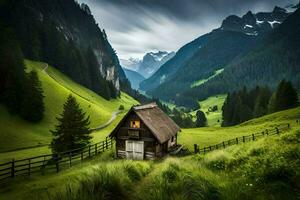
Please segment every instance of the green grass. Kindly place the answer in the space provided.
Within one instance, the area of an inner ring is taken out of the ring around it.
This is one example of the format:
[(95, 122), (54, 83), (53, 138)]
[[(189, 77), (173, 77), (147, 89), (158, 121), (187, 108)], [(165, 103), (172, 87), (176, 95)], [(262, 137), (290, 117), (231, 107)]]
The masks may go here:
[[(47, 69), (47, 74), (43, 70), (46, 65), (45, 63), (35, 62), (27, 60), (25, 62), (27, 71), (36, 70), (41, 81), (44, 92), (45, 100), (45, 117), (41, 122), (34, 124), (23, 120), (19, 117), (10, 115), (4, 106), (0, 106), (0, 152), (4, 152), (16, 150), (20, 150), (22, 151), (7, 153), (0, 153), (0, 161), (9, 157), (7, 156), (13, 156), (18, 158), (24, 156), (42, 154), (50, 151), (46, 146), (50, 143), (52, 137), (49, 130), (53, 129), (57, 122), (56, 119), (62, 112), (62, 107), (68, 95), (71, 94), (75, 96), (83, 110), (90, 116), (91, 123), (91, 127), (96, 127), (106, 122), (111, 118), (112, 112), (117, 111), (120, 105), (125, 105), (125, 111), (138, 102), (123, 92), (120, 98), (108, 101), (98, 95), (90, 90), (76, 83), (54, 68), (50, 66)], [(96, 134), (94, 138), (101, 139), (100, 135), (102, 132)], [(31, 148), (33, 147), (40, 147), (38, 148)]]
[(270, 136), (256, 141), (230, 147), (224, 150), (219, 150), (203, 155), (194, 155), (181, 158), (171, 157), (157, 161), (146, 161), (114, 160), (112, 156), (113, 152), (107, 152), (95, 159), (56, 174), (40, 176), (34, 176), (26, 180), (18, 178), (0, 188), (0, 199), (48, 199), (52, 200), (75, 199), (131, 199), (158, 200), (189, 199), (237, 200), (244, 199), (248, 200), (255, 199), (261, 200), (266, 199), (279, 200), (283, 199), (296, 200), (300, 194), (299, 175), (300, 167), (300, 126), (293, 126), (291, 130), (279, 136)]
[[(200, 108), (200, 110), (204, 112), (206, 116), (207, 120), (207, 125), (210, 127), (220, 127), (222, 122), (222, 107), (226, 98), (226, 95), (217, 95), (208, 98), (204, 100), (199, 102)], [(217, 107), (218, 105), (218, 110), (213, 112), (209, 111), (209, 108), (211, 108), (216, 105)], [(193, 117), (193, 120), (196, 120), (196, 114), (197, 110), (190, 113)]]
[(209, 77), (206, 79), (202, 79), (198, 80), (193, 83), (192, 82), (191, 88), (199, 86), (203, 84), (209, 80), (215, 77), (224, 71), (223, 67), (222, 69), (216, 70), (213, 75)]
[(193, 145), (198, 144), (201, 148), (219, 143), (225, 140), (228, 140), (236, 137), (240, 137), (244, 135), (247, 135), (262, 131), (268, 128), (272, 128), (281, 124), (288, 123), (294, 124), (297, 119), (300, 119), (300, 107), (276, 113), (259, 118), (251, 120), (236, 126), (230, 127), (208, 127), (200, 128), (182, 129), (182, 131), (179, 135), (178, 139), (179, 143), (183, 144), (193, 151)]

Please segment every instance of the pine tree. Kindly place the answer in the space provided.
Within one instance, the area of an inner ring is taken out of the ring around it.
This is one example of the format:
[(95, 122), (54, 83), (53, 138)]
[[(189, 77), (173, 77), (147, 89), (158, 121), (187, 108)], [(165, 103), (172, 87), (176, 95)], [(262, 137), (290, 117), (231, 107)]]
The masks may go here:
[(51, 144), (52, 152), (56, 153), (79, 148), (83, 147), (89, 144), (91, 139), (89, 125), (90, 124), (89, 117), (90, 116), (86, 117), (86, 115), (82, 110), (74, 97), (71, 94), (67, 99), (67, 100), (63, 107), (63, 112), (59, 118), (57, 118), (58, 122), (54, 131), (51, 131), (54, 137)]
[(293, 87), (292, 83), (288, 81), (282, 80), (279, 84), (276, 91), (275, 100), (275, 111), (279, 111), (295, 107), (296, 105), (297, 107), (298, 99), (297, 92), (295, 88)]
[(10, 113), (14, 114), (18, 114), (20, 111), (22, 99), (23, 89), (24, 76), (25, 76), (23, 59), (23, 55), (21, 50), (19, 44), (16, 39), (14, 33), (11, 29), (5, 27), (0, 24), (0, 73), (0, 102), (4, 103), (7, 107)]
[(198, 110), (196, 114), (197, 119), (196, 120), (196, 127), (203, 127), (207, 126), (207, 119), (204, 113), (200, 110)]
[(276, 99), (276, 92), (274, 92), (271, 97), (268, 104), (268, 113), (270, 114), (276, 111), (276, 105), (275, 107)]
[(21, 116), (26, 120), (34, 122), (38, 122), (39, 121), (43, 119), (45, 108), (43, 99), (44, 99), (43, 91), (41, 83), (38, 77), (38, 75), (36, 71), (31, 71), (26, 77), (24, 84), (25, 85), (23, 99), (21, 109)]

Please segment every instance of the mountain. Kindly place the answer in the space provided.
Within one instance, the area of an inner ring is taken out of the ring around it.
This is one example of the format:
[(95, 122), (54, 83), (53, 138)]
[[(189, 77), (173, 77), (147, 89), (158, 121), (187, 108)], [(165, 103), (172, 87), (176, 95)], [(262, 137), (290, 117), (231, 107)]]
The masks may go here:
[(126, 77), (119, 63), (118, 58), (114, 50), (108, 41), (105, 31), (100, 29), (94, 19), (89, 8), (86, 4), (79, 4), (73, 0), (59, 0), (45, 1), (33, 0), (29, 1), (7, 0), (2, 0), (0, 6), (1, 11), (0, 18), (0, 22), (3, 26), (8, 27), (15, 36), (25, 58), (46, 62), (54, 66), (77, 82), (101, 95), (107, 99), (114, 98), (120, 94), (120, 90), (127, 81)]
[(137, 71), (142, 61), (140, 59), (136, 58), (131, 58), (127, 59), (120, 59), (120, 62), (121, 66), (122, 66), (127, 69), (134, 70), (132, 71)]
[(152, 76), (145, 80), (145, 81), (141, 82), (140, 87), (143, 91), (147, 91), (151, 90), (155, 88), (166, 81), (167, 80), (171, 79), (177, 70), (197, 51), (199, 47), (203, 45), (207, 40), (207, 35), (203, 35), (205, 36), (200, 37), (189, 43), (180, 48), (176, 53), (174, 57), (161, 66), (160, 69), (155, 72)]
[(157, 52), (150, 52), (146, 54), (145, 55), (139, 65), (137, 72), (138, 72), (142, 75), (147, 78), (151, 76), (154, 73), (165, 63), (172, 58), (175, 54), (174, 52), (159, 51)]
[(145, 81), (145, 77), (142, 76), (142, 75), (135, 71), (125, 68), (123, 68), (124, 71), (126, 76), (129, 80), (131, 84), (131, 87), (134, 89), (138, 90), (139, 89), (139, 85), (144, 79)]
[(200, 85), (214, 77), (217, 72), (222, 72), (230, 63), (240, 59), (254, 49), (259, 47), (264, 39), (290, 15), (287, 11), (276, 6), (272, 12), (262, 12), (254, 14), (251, 11), (240, 17), (232, 15), (223, 20), (221, 27), (213, 31), (198, 38), (180, 49), (173, 58), (164, 65), (151, 77), (141, 83), (141, 89), (146, 91), (147, 94), (167, 100), (176, 99), (178, 104), (189, 104), (195, 100), (189, 97), (180, 97), (181, 94), (192, 87)]
[(291, 81), (298, 91), (300, 91), (300, 57), (299, 59), (300, 51), (300, 41), (299, 37), (300, 33), (300, 8), (292, 14), (280, 25), (269, 34), (268, 37), (265, 37), (260, 46), (254, 49), (244, 56), (234, 61), (227, 65), (222, 73), (199, 86), (182, 91), (177, 97), (176, 102), (184, 102), (184, 99), (203, 99), (211, 95), (224, 93), (236, 90), (246, 86), (249, 88), (253, 88), (257, 85), (264, 85), (273, 88), (277, 85), (280, 80), (285, 79)]

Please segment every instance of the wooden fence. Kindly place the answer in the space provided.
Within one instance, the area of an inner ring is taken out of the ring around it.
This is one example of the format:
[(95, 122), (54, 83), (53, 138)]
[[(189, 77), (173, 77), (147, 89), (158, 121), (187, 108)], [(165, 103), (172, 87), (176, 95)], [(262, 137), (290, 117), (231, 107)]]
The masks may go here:
[(197, 154), (204, 154), (211, 151), (221, 149), (230, 146), (256, 140), (259, 138), (266, 136), (275, 135), (277, 135), (286, 130), (290, 128), (290, 124), (285, 124), (281, 125), (272, 129), (267, 129), (261, 132), (236, 138), (221, 142), (221, 143), (214, 145), (213, 145), (199, 149), (199, 148), (198, 144), (194, 144), (194, 153)]
[(64, 152), (57, 154), (51, 154), (22, 159), (17, 160), (13, 159), (9, 162), (0, 164), (0, 182), (6, 179), (13, 178), (19, 176), (29, 176), (35, 173), (40, 173), (44, 174), (50, 172), (58, 172), (63, 169), (82, 162), (85, 159), (90, 158), (105, 151), (106, 150), (112, 147), (113, 142), (110, 138), (106, 138), (106, 140), (101, 142), (96, 143), (83, 148), (76, 149)]

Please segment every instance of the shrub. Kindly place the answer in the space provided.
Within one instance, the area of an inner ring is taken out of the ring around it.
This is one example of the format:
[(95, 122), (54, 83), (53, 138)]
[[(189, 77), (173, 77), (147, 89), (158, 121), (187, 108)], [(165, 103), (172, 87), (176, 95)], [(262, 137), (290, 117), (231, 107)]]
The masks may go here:
[(124, 110), (124, 108), (125, 110), (124, 105), (120, 105), (119, 108), (120, 111)]

